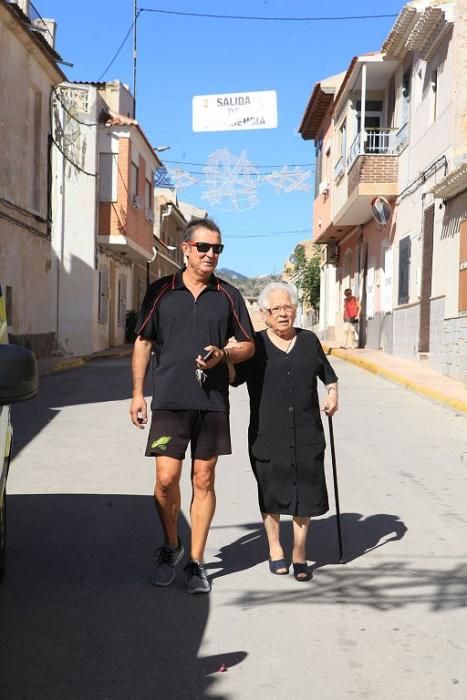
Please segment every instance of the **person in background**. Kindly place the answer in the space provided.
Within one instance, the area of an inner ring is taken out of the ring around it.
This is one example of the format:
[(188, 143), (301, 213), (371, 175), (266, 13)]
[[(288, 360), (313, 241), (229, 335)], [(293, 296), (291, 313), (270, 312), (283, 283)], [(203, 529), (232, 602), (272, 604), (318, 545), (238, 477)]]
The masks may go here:
[(237, 385), (246, 381), (250, 399), (250, 419), (248, 433), (249, 456), (257, 484), (259, 505), (269, 545), (269, 569), (271, 573), (282, 575), (289, 573), (289, 559), (285, 556), (280, 537), (280, 515), (292, 515), (294, 537), (292, 559), (294, 578), (303, 583), (311, 578), (306, 559), (306, 541), (311, 518), (328, 512), (328, 500), (324, 469), (325, 441), (317, 389), (317, 378), (325, 384), (326, 392), (322, 410), (329, 416), (334, 415), (338, 407), (337, 377), (328, 360), (316, 335), (311, 331), (293, 327), (297, 310), (297, 295), (294, 286), (284, 283), (270, 283), (262, 290), (258, 301), (267, 329), (256, 334), (255, 340), (256, 352), (247, 362), (230, 367), (231, 384)]
[(358, 298), (352, 295), (351, 289), (347, 288), (344, 292), (344, 349), (358, 347), (358, 326), (361, 309)]

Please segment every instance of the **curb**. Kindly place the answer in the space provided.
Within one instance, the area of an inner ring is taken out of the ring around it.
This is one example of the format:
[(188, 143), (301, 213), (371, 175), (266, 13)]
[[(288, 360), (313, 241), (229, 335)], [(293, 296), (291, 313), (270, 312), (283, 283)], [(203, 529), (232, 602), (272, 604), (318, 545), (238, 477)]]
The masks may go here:
[(41, 363), (39, 360), (39, 376), (46, 376), (85, 365), (90, 362), (103, 359), (115, 359), (129, 356), (132, 352), (132, 347), (122, 350), (110, 351), (103, 351), (98, 353), (77, 357), (72, 357), (59, 361), (55, 364), (49, 367), (45, 366), (41, 367)]
[(326, 354), (338, 357), (376, 375), (380, 376), (409, 390), (433, 401), (437, 403), (442, 404), (454, 410), (467, 413), (467, 403), (459, 399), (452, 398), (444, 394), (433, 389), (429, 388), (391, 370), (386, 369), (371, 361), (361, 357), (352, 354), (343, 349), (331, 347), (325, 343), (321, 343)]

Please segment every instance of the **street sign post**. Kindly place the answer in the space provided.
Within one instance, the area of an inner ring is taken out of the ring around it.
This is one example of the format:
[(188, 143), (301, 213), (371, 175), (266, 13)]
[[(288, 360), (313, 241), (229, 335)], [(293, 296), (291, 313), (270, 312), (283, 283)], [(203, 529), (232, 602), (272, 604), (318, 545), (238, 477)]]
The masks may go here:
[(194, 132), (228, 131), (276, 128), (278, 123), (277, 116), (277, 94), (275, 90), (198, 96), (193, 97), (192, 126)]

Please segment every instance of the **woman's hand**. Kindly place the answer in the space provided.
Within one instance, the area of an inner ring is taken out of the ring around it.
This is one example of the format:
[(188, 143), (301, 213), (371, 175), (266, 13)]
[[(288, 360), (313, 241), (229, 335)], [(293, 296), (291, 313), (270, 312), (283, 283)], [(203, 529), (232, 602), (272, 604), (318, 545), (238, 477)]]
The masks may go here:
[(327, 388), (328, 392), (325, 400), (321, 409), (328, 417), (332, 417), (336, 413), (338, 409), (338, 394), (336, 385), (329, 385)]

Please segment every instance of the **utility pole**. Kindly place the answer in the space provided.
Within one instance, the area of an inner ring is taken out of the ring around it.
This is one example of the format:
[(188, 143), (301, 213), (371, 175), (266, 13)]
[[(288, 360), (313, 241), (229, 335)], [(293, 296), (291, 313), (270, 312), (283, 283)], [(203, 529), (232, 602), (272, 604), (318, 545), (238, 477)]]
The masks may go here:
[(133, 84), (132, 88), (134, 101), (133, 118), (136, 118), (136, 80), (137, 58), (137, 19), (139, 13), (137, 9), (137, 0), (133, 0)]

